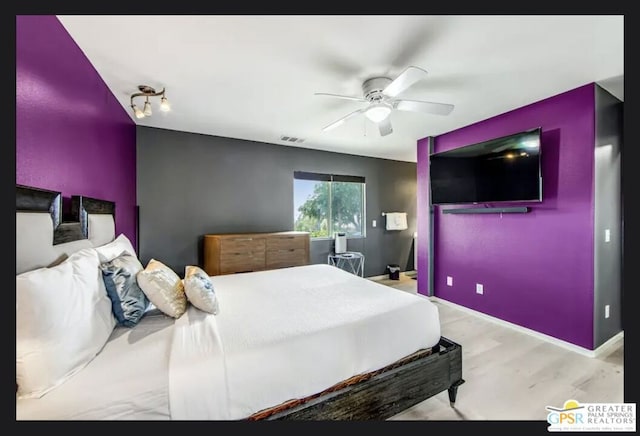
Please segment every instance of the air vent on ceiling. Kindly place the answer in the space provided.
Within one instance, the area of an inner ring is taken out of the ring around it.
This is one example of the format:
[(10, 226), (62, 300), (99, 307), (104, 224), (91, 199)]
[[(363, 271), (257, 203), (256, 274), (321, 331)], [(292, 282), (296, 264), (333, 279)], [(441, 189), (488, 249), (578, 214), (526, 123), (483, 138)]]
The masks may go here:
[(304, 139), (290, 136), (282, 136), (281, 135), (280, 140), (284, 141), (289, 142), (301, 143), (304, 142)]

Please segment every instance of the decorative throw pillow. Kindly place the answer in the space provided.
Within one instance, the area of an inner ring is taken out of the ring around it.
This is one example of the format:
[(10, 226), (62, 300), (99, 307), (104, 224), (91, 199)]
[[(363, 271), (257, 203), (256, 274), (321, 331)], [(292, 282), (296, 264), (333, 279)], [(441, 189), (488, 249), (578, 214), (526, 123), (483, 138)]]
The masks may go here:
[(58, 266), (30, 271), (16, 276), (16, 379), (18, 386), (17, 398), (40, 397), (64, 382), (90, 362), (106, 343), (116, 324), (99, 269), (99, 257), (94, 248), (85, 248), (73, 254)]
[(195, 307), (203, 311), (214, 314), (218, 314), (219, 306), (210, 277), (204, 270), (196, 266), (186, 266), (185, 271), (184, 287), (187, 298)]
[(124, 250), (133, 256), (137, 256), (135, 251), (130, 241), (124, 234), (120, 234), (117, 238), (110, 242), (100, 246), (94, 248), (98, 253), (101, 262), (106, 262), (110, 261), (120, 255)]
[(136, 325), (144, 314), (149, 303), (148, 299), (137, 283), (136, 274), (144, 268), (136, 257), (124, 250), (119, 256), (108, 262), (101, 263), (100, 267), (105, 285), (107, 294), (111, 301), (113, 313), (119, 324), (128, 327), (132, 327)]
[(160, 310), (171, 317), (178, 318), (186, 311), (187, 301), (182, 280), (174, 271), (162, 263), (154, 259), (151, 259), (144, 270), (138, 272), (137, 277), (138, 284), (150, 301)]

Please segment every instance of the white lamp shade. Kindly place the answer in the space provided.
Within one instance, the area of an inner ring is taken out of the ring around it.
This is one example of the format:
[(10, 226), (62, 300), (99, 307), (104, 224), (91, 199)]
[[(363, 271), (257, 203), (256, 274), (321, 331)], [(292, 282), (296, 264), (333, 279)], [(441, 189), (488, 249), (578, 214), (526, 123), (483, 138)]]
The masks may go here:
[(161, 100), (160, 106), (160, 110), (166, 112), (170, 110), (170, 105), (167, 99), (163, 96)]
[(152, 114), (152, 110), (151, 105), (149, 101), (146, 101), (144, 105), (144, 107), (143, 114), (146, 116), (151, 116)]
[(134, 105), (132, 105), (135, 117), (138, 119), (144, 118), (145, 116), (142, 110), (136, 106)]
[(382, 104), (376, 104), (367, 109), (365, 115), (372, 121), (377, 123), (387, 118), (391, 112), (391, 108), (389, 106)]

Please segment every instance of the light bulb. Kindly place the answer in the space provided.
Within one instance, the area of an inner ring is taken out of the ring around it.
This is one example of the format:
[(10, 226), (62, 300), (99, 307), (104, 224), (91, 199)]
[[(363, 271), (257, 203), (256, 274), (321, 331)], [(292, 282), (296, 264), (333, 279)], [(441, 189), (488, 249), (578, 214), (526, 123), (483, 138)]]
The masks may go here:
[(131, 105), (132, 108), (134, 112), (135, 117), (138, 119), (144, 118), (145, 115), (144, 114), (136, 105)]
[(170, 110), (170, 105), (168, 101), (164, 95), (161, 99), (160, 108), (160, 110), (166, 112)]
[(150, 102), (149, 103), (148, 98), (144, 105), (144, 107), (143, 114), (146, 116), (151, 116), (152, 114), (152, 110)]
[(387, 118), (391, 112), (391, 108), (384, 104), (375, 104), (370, 107), (364, 114), (373, 122), (377, 123)]

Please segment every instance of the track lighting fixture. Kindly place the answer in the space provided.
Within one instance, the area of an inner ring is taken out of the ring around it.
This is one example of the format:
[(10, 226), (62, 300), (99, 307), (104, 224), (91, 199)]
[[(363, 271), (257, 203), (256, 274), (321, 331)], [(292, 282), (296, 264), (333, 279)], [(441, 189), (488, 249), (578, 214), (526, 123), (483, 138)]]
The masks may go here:
[[(161, 96), (160, 109), (161, 111), (166, 112), (170, 110), (170, 105), (165, 95), (165, 88), (158, 92), (152, 87), (145, 85), (138, 85), (139, 92), (132, 94), (130, 100), (132, 109), (136, 118), (139, 119), (153, 115), (152, 109), (149, 97)], [(144, 103), (143, 110), (134, 104), (134, 99), (137, 97), (144, 97), (146, 98)]]

